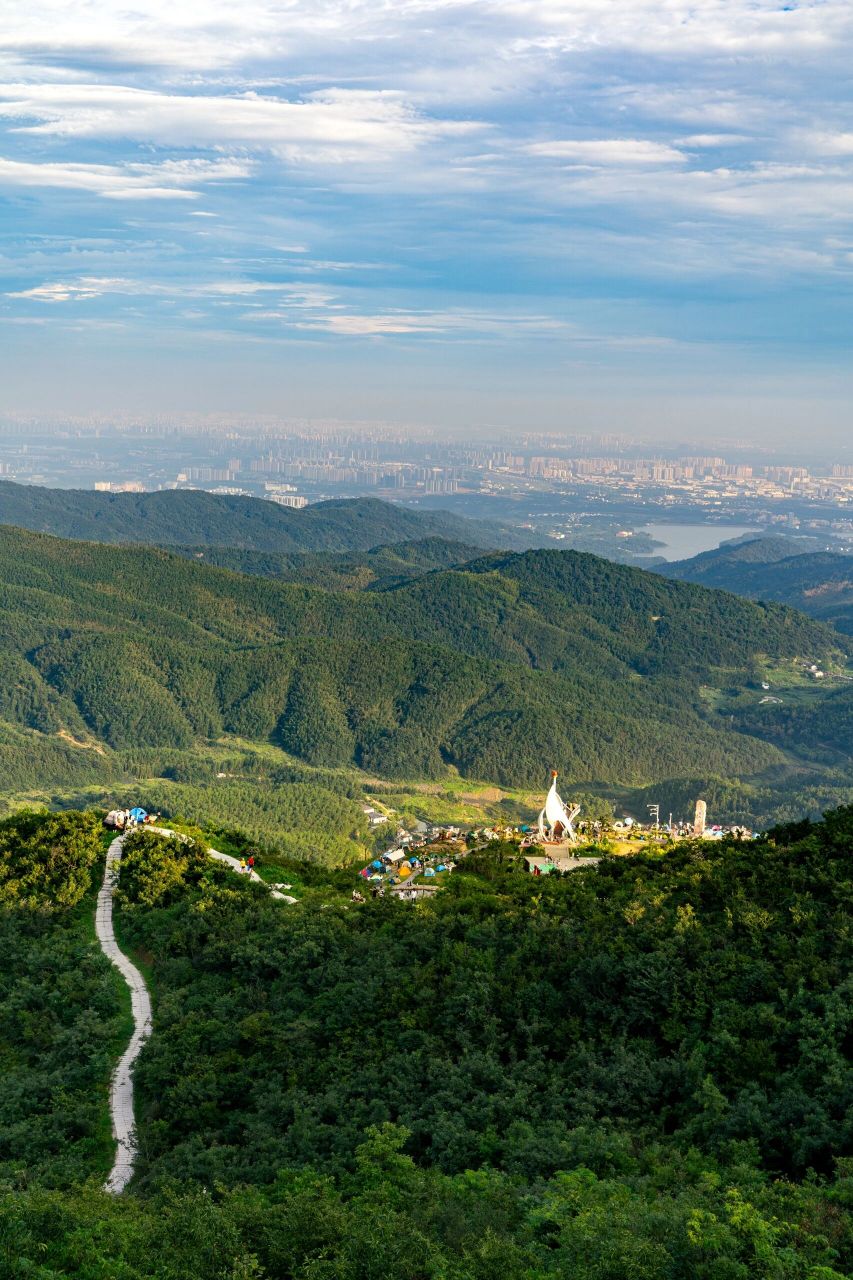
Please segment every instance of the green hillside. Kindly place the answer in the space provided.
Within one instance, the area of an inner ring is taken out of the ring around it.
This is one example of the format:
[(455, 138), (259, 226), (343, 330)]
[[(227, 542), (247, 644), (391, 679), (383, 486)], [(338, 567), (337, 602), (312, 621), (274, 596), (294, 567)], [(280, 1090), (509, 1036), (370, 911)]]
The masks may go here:
[(746, 682), (757, 652), (774, 663), (802, 654), (828, 662), (836, 640), (833, 632), (782, 606), (753, 604), (577, 553), (548, 551), (486, 557), (460, 570), (434, 572), (383, 592), (328, 591), (217, 570), (163, 551), (74, 543), (6, 528), (0, 530), (0, 654), (5, 678), (0, 686), (0, 719), (50, 735), (61, 731), (121, 752), (148, 747), (188, 750), (197, 742), (229, 735), (278, 745), (308, 763), (328, 767), (353, 765), (386, 777), (439, 776), (451, 765), (463, 775), (510, 785), (537, 785), (552, 761), (573, 781), (637, 785), (675, 776), (754, 773), (782, 761), (778, 748), (743, 733), (708, 702), (707, 692)]
[(679, 569), (690, 564), (698, 571), (704, 567), (711, 571), (713, 566), (731, 565), (772, 564), (799, 555), (812, 553), (821, 549), (815, 538), (803, 538), (769, 534), (760, 536), (747, 535), (742, 538), (724, 542), (718, 547), (698, 554), (688, 560), (674, 562), (658, 567), (656, 571), (665, 572), (667, 576), (681, 577)]
[(434, 536), (390, 545), (381, 545), (362, 552), (287, 553), (242, 550), (223, 546), (171, 548), (181, 554), (204, 563), (234, 571), (335, 590), (383, 590), (435, 570), (457, 566), (482, 556), (482, 547)]
[(467, 519), (442, 511), (416, 511), (372, 498), (325, 501), (296, 510), (256, 498), (212, 494), (198, 490), (166, 491), (141, 494), (52, 489), (0, 481), (0, 523), (67, 538), (113, 543), (140, 543), (197, 547), (216, 546), (270, 552), (352, 552), (392, 543), (437, 536), (481, 547), (522, 547), (531, 545), (531, 539), (519, 531), (494, 523)]
[[(84, 813), (54, 815), (28, 813), (0, 822), (0, 1075), (0, 1186), (36, 1184), (59, 1187), (108, 1173), (114, 1155), (107, 1108), (109, 1077), (131, 1031), (128, 989), (95, 943), (93, 925), (96, 893), (103, 871), (102, 829), (96, 814)], [(0, 1275), (17, 1275), (3, 1249), (11, 1243), (5, 1233), (0, 1210)]]
[(658, 566), (655, 571), (669, 578), (697, 583), (707, 587), (724, 589), (745, 597), (785, 603), (832, 625), (847, 635), (853, 635), (853, 557), (826, 551), (792, 552), (791, 539), (767, 538), (733, 546), (725, 546), (684, 561)]
[(121, 1050), (122, 1003), (91, 933), (92, 896), (104, 869), (96, 824), (90, 815), (28, 815), (0, 824), (0, 1039), (4, 1076), (0, 1115), (0, 1273), (16, 1280), (79, 1276), (99, 1280), (428, 1280), (844, 1280), (853, 1265), (849, 1167), (853, 1081), (847, 1049), (850, 1002), (850, 854), (853, 809), (776, 831), (761, 842), (690, 843), (654, 857), (612, 858), (581, 872), (535, 880), (521, 869), (512, 847), (493, 844), (464, 859), (440, 895), (417, 907), (389, 898), (354, 906), (341, 873), (318, 878), (312, 893), (290, 907), (206, 857), (199, 843), (178, 848), (149, 832), (132, 837), (125, 850), (118, 904), (118, 937), (147, 973), (155, 1019), (136, 1071), (140, 1167), (126, 1195), (101, 1192), (108, 1142), (106, 1091), (109, 1066)]

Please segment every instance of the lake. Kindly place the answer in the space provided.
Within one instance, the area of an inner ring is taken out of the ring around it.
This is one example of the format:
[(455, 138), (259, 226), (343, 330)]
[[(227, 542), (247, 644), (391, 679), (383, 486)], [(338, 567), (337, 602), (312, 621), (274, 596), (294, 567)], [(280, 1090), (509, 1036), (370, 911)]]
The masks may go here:
[(669, 561), (686, 559), (701, 553), (715, 549), (725, 542), (750, 534), (759, 534), (760, 530), (752, 526), (691, 523), (649, 523), (636, 530), (644, 533), (662, 545), (653, 549), (653, 554)]

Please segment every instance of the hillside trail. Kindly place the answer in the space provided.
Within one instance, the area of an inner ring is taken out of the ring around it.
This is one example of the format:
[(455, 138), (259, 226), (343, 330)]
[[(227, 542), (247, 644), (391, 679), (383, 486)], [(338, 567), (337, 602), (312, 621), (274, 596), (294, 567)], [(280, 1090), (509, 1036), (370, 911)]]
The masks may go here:
[[(130, 991), (133, 1030), (131, 1038), (113, 1073), (110, 1089), (110, 1110), (113, 1136), (117, 1144), (114, 1162), (105, 1184), (105, 1191), (116, 1194), (123, 1192), (133, 1176), (137, 1153), (134, 1125), (134, 1097), (133, 1068), (152, 1027), (152, 1011), (150, 995), (142, 974), (120, 949), (115, 938), (113, 922), (113, 895), (118, 883), (125, 833), (114, 838), (108, 849), (103, 882), (98, 896), (95, 920), (97, 938), (104, 953), (121, 974)], [(237, 859), (213, 849), (209, 849), (210, 856), (258, 883), (265, 883), (255, 871), (243, 872)], [(184, 840), (186, 836), (167, 828), (148, 826), (141, 829)], [(298, 900), (276, 890), (270, 890), (271, 897), (291, 904)]]

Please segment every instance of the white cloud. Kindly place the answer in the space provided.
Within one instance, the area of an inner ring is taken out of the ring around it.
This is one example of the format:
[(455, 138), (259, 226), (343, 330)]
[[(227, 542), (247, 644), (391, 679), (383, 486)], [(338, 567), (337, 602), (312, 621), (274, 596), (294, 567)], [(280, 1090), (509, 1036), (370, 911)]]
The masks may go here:
[(677, 145), (693, 148), (718, 148), (731, 146), (744, 145), (752, 141), (747, 136), (729, 133), (699, 133), (676, 139)]
[(17, 132), (51, 135), (68, 139), (96, 138), (129, 140), (170, 147), (218, 147), (239, 144), (251, 149), (271, 151), (291, 160), (311, 161), (321, 150), (324, 160), (345, 161), (361, 156), (391, 156), (443, 135), (464, 135), (477, 126), (471, 123), (423, 118), (395, 93), (332, 89), (294, 101), (248, 92), (239, 94), (167, 93), (125, 85), (43, 83), (0, 85), (0, 117), (15, 122)]
[(487, 0), (471, 6), (470, 0), (355, 0), (245, 0), (237, 7), (229, 0), (134, 0), (98, 0), (68, 5), (65, 0), (30, 0), (7, 6), (0, 44), (9, 59), (49, 69), (62, 63), (217, 73), (248, 64), (272, 65), (345, 55), (371, 66), (389, 47), (393, 61), (400, 49), (415, 52), (412, 74), (451, 57), (467, 78), (477, 74), (490, 45), (505, 65), (529, 52), (540, 60), (557, 52), (627, 50), (668, 56), (823, 55), (841, 45), (853, 26), (849, 0), (798, 0), (797, 5), (782, 5), (776, 0), (705, 0), (694, 6), (671, 0)]
[(702, 0), (702, 4), (685, 5), (679, 0), (620, 0), (616, 3), (603, 3), (599, 0), (501, 0), (500, 11), (516, 15), (540, 35), (530, 37), (546, 47), (573, 50), (612, 48), (672, 55), (698, 54), (708, 56), (739, 54), (824, 54), (850, 35), (853, 19), (847, 0), (801, 0), (795, 5), (782, 5), (776, 0)]
[(777, 228), (801, 225), (808, 227), (848, 218), (853, 202), (853, 172), (844, 167), (813, 164), (749, 163), (739, 167), (716, 167), (712, 169), (659, 169), (652, 172), (628, 168), (566, 170), (551, 185), (551, 197), (568, 207), (598, 204), (631, 209), (637, 215), (667, 222), (682, 216), (701, 219), (706, 226), (721, 219), (747, 219)]
[(441, 333), (446, 326), (436, 317), (428, 317), (402, 314), (398, 315), (350, 315), (333, 315), (323, 321), (321, 326), (334, 333), (353, 336), (408, 334), (416, 333)]
[(682, 153), (669, 145), (648, 140), (623, 138), (619, 139), (573, 140), (554, 140), (530, 144), (526, 149), (529, 154), (540, 157), (559, 159), (586, 165), (640, 166), (681, 163), (686, 159)]
[(840, 132), (820, 131), (803, 131), (797, 135), (800, 144), (811, 152), (829, 156), (853, 156), (853, 131)]
[[(510, 337), (525, 333), (547, 334), (565, 332), (566, 325), (552, 316), (489, 312), (477, 310), (415, 311), (390, 310), (382, 313), (333, 312), (299, 323), (301, 328), (317, 328), (345, 336), (386, 336), (406, 334), (440, 335), (481, 334)], [(279, 313), (268, 313), (267, 318), (285, 318)]]
[(123, 295), (135, 298), (156, 297), (171, 300), (179, 298), (206, 298), (215, 303), (237, 301), (244, 306), (246, 299), (258, 295), (277, 294), (287, 301), (288, 306), (324, 307), (332, 303), (332, 295), (319, 287), (298, 282), (283, 282), (240, 279), (218, 280), (203, 282), (85, 275), (59, 281), (45, 282), (28, 289), (11, 292), (5, 296), (45, 302), (58, 302), (87, 300), (107, 295)]
[(194, 185), (244, 177), (250, 172), (250, 166), (244, 161), (167, 160), (159, 163), (111, 165), (68, 162), (33, 162), (0, 157), (0, 185), (58, 188), (91, 193), (115, 200), (180, 198), (193, 200), (197, 195)]
[(41, 302), (53, 303), (94, 299), (106, 293), (123, 293), (134, 292), (134, 282), (126, 280), (94, 277), (89, 277), (66, 282), (45, 283), (30, 289), (8, 293), (8, 297), (28, 299)]

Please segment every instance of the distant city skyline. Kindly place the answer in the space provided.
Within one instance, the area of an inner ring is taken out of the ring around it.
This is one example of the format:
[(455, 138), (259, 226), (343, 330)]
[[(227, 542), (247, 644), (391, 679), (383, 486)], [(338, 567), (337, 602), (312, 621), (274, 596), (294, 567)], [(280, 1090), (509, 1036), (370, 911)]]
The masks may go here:
[(829, 453), (849, 439), (853, 386), (853, 126), (853, 11), (847, 0), (729, 0), (685, 8), (657, 0), (523, 0), (474, 4), (443, 0), (208, 3), (69, 6), (35, 0), (7, 9), (0, 38), (0, 415), (232, 413), (390, 420), (454, 434), (495, 431), (619, 432), (666, 441), (733, 440)]

